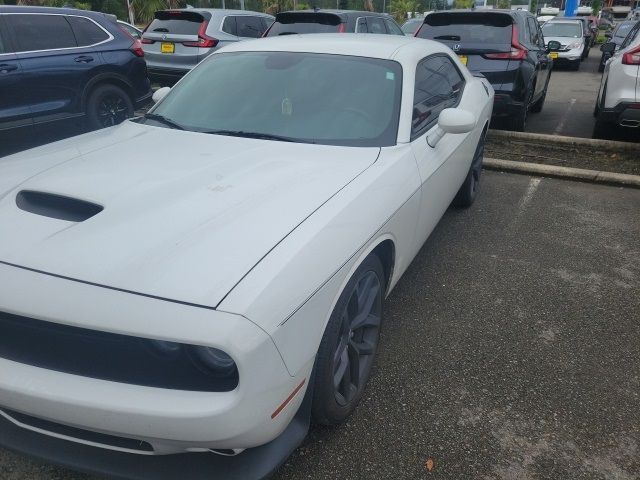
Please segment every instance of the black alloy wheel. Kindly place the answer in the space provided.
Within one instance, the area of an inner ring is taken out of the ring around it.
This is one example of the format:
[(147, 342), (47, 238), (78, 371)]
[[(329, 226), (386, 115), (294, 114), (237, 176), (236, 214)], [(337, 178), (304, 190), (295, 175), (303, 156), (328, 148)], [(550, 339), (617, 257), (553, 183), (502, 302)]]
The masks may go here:
[(385, 289), (384, 271), (380, 260), (375, 254), (371, 254), (362, 262), (345, 287), (330, 317), (318, 351), (314, 384), (312, 410), (314, 422), (326, 425), (335, 425), (343, 422), (352, 413), (361, 397), (370, 374), (377, 349), (382, 321), (382, 308)]
[(114, 85), (107, 84), (97, 86), (92, 92), (87, 101), (86, 113), (89, 125), (94, 130), (108, 127), (120, 124), (125, 120), (132, 117), (134, 113), (134, 109), (133, 104), (128, 94), (120, 88)]
[(374, 271), (368, 271), (358, 279), (341, 317), (340, 331), (334, 353), (333, 362), (333, 376), (336, 402), (341, 406), (345, 406), (352, 402), (366, 381), (377, 346), (381, 321), (382, 307), (381, 282), (377, 275)]
[(457, 193), (452, 203), (453, 206), (461, 208), (468, 208), (474, 203), (480, 188), (480, 181), (482, 170), (484, 151), (486, 140), (486, 131), (484, 131), (478, 143), (470, 169), (464, 182)]

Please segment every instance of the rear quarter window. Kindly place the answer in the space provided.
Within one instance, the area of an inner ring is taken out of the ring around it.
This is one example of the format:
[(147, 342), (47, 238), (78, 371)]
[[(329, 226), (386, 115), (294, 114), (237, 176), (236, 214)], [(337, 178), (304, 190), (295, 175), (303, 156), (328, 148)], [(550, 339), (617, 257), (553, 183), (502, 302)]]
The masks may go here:
[(490, 43), (495, 44), (510, 44), (512, 31), (513, 20), (511, 16), (506, 14), (466, 13), (432, 13), (425, 18), (424, 24), (417, 36), (421, 38), (476, 44)]
[(237, 36), (243, 37), (256, 38), (261, 37), (264, 32), (264, 26), (260, 18), (261, 17), (247, 16), (237, 16), (236, 19)]
[(109, 38), (109, 35), (99, 26), (88, 18), (82, 17), (69, 16), (67, 17), (77, 41), (78, 46), (85, 46), (94, 45), (103, 42)]
[(70, 25), (63, 15), (18, 14), (14, 15), (7, 15), (7, 20), (13, 33), (13, 36), (16, 52), (22, 52), (71, 48), (77, 47), (76, 40)]

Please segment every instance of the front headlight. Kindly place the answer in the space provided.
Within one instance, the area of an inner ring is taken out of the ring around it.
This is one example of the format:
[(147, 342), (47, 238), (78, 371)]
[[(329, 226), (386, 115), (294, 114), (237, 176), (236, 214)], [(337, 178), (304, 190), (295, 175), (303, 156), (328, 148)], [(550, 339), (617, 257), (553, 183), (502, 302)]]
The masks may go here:
[(582, 43), (578, 42), (576, 42), (569, 45), (568, 44), (568, 49), (573, 49), (580, 48), (582, 47)]
[(209, 373), (217, 377), (227, 377), (235, 374), (237, 370), (236, 364), (230, 356), (224, 352), (218, 349), (209, 347), (194, 346), (189, 349), (195, 363), (201, 368), (205, 369)]

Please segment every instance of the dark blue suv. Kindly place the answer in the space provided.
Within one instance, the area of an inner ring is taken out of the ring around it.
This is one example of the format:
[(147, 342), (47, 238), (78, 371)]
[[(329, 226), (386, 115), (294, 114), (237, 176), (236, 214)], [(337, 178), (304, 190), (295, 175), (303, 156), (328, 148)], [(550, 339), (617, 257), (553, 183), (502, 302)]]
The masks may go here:
[(0, 6), (0, 136), (10, 138), (19, 133), (26, 133), (41, 125), (47, 125), (70, 119), (79, 119), (89, 130), (114, 125), (133, 115), (134, 109), (148, 102), (152, 94), (141, 44), (119, 27), (114, 17), (100, 13), (66, 8), (20, 7)]

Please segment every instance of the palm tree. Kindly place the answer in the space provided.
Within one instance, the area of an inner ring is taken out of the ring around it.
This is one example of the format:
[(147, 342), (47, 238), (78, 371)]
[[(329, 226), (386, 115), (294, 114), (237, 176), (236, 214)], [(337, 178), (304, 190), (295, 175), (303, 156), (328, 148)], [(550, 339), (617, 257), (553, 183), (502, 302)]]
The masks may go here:
[(136, 21), (146, 24), (152, 21), (154, 17), (154, 13), (159, 10), (170, 8), (179, 8), (183, 2), (179, 0), (132, 0), (131, 3), (132, 8), (135, 13)]

